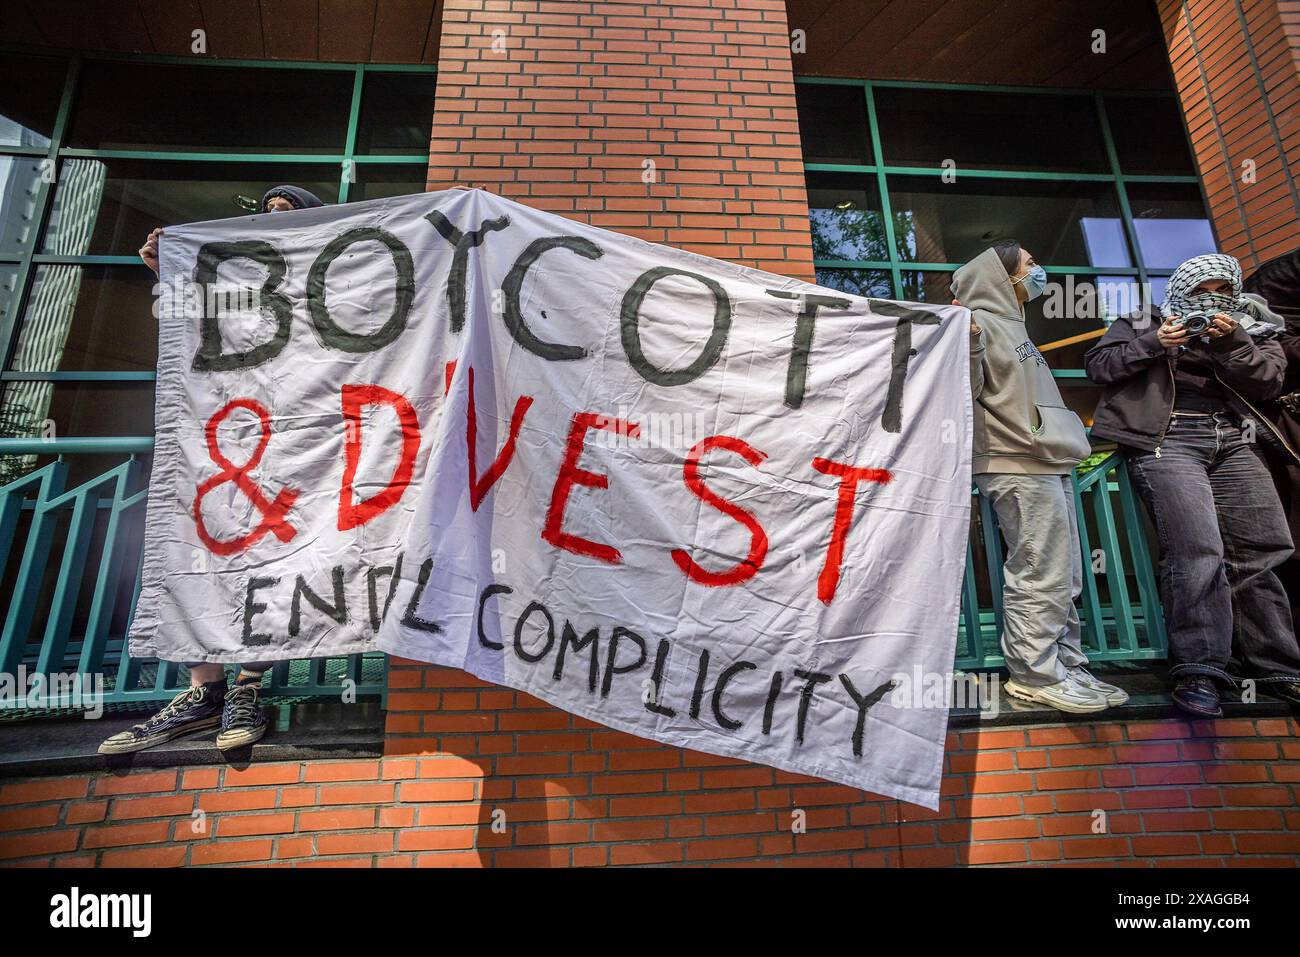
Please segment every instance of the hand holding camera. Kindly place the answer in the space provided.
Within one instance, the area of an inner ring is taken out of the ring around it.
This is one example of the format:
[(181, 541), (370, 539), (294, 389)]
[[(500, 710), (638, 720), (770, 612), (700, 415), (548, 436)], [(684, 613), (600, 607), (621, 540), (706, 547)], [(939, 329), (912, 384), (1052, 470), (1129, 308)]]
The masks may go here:
[(1221, 312), (1213, 314), (1198, 312), (1191, 312), (1182, 316), (1171, 316), (1161, 325), (1157, 338), (1164, 347), (1169, 348), (1187, 345), (1192, 337), (1216, 339), (1229, 334), (1236, 329), (1238, 325), (1231, 315)]

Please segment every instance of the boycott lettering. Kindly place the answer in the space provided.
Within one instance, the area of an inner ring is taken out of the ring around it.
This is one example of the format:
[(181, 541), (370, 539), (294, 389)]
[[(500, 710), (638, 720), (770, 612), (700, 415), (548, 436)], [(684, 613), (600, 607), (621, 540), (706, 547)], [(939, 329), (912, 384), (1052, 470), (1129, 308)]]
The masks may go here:
[[(527, 692), (608, 727), (700, 751), (767, 763), (934, 807), (937, 798), (947, 712), (897, 704), (894, 675), (951, 671), (970, 507), (967, 317), (961, 309), (859, 299), (595, 229), (474, 190), (438, 193), (170, 228), (161, 247), (156, 443), (147, 506), (144, 567), (131, 636), (132, 655), (216, 662), (337, 656), (376, 649), (467, 671), (490, 683)], [(644, 442), (659, 421), (696, 423), (682, 443)], [(226, 309), (212, 291), (233, 285), (253, 292)]]
[[(351, 353), (375, 352), (392, 344), (405, 328), (414, 296), (414, 270), (411, 252), (399, 239), (382, 229), (356, 227), (331, 240), (310, 267), (306, 304), (321, 345)], [(688, 384), (716, 364), (723, 351), (731, 321), (730, 301), (721, 286), (709, 277), (670, 267), (654, 267), (641, 274), (627, 291), (620, 312), (621, 337), (629, 364), (644, 380), (669, 387)], [(192, 508), (200, 539), (215, 555), (233, 555), (253, 547), (267, 533), (287, 542), (297, 533), (288, 515), (299, 493), (285, 485), (270, 500), (250, 477), (272, 438), (269, 410), (252, 398), (239, 398), (227, 403), (208, 420), (205, 431), (210, 459), (222, 469), (199, 484)], [(404, 396), (374, 384), (341, 386), (340, 401), (348, 430), (338, 504), (338, 529), (357, 528), (398, 502), (408, 486), (420, 444), (420, 429), (413, 407)], [(294, 301), (279, 291), (288, 270), (283, 255), (268, 241), (206, 243), (197, 254), (196, 282), (216, 284), (220, 265), (231, 260), (248, 259), (268, 270), (255, 300), (276, 325), (273, 337), (249, 350), (227, 352), (215, 311), (204, 309), (201, 344), (191, 364), (194, 371), (212, 372), (254, 368), (278, 357), (288, 341)], [(671, 275), (687, 277), (707, 287), (715, 302), (709, 339), (689, 365), (681, 369), (662, 369), (647, 359), (640, 342), (641, 305), (654, 284)], [(344, 330), (332, 319), (324, 292), (327, 270), (347, 249), (362, 242), (378, 242), (389, 252), (394, 268), (394, 309), (378, 332), (363, 335)], [(754, 514), (710, 491), (699, 474), (702, 458), (715, 448), (731, 452), (757, 468), (767, 456), (737, 436), (710, 435), (692, 447), (683, 464), (683, 482), (697, 498), (741, 524), (752, 537), (748, 555), (730, 569), (708, 570), (681, 549), (671, 551), (672, 562), (691, 580), (714, 588), (747, 581), (760, 571), (769, 545), (766, 531)], [(579, 466), (589, 430), (602, 430), (635, 439), (639, 424), (590, 410), (574, 413), (561, 469), (555, 480), (540, 537), (554, 547), (616, 565), (622, 560), (618, 547), (572, 535), (563, 529), (564, 510), (575, 487), (608, 488), (608, 477)], [(592, 242), (570, 235), (537, 239), (518, 257), (501, 287), (506, 298), (502, 320), (513, 339), (523, 348), (548, 361), (575, 360), (588, 354), (583, 347), (541, 341), (524, 321), (519, 303), (525, 276), (547, 250), (564, 248), (593, 261), (605, 253)], [(809, 468), (838, 480), (838, 502), (816, 588), (819, 601), (829, 604), (834, 597), (859, 482), (888, 483), (890, 471), (812, 457)], [(361, 450), (360, 408), (388, 404), (401, 419), (402, 446), (396, 468), (385, 488), (361, 502), (355, 499), (353, 486)], [(794, 409), (803, 404), (816, 317), (821, 308), (848, 308), (850, 300), (822, 295), (798, 295), (768, 288), (768, 295), (797, 300), (799, 308), (785, 386), (784, 404)], [(475, 511), (512, 461), (518, 436), (534, 397), (518, 397), (505, 443), (482, 476), (478, 476), (473, 367), (468, 369), (467, 442), (471, 504)], [(477, 229), (462, 233), (437, 212), (425, 216), (455, 248), (447, 291), (452, 330), (464, 323), (464, 278), (470, 250), (510, 224), (507, 216), (485, 221)], [(261, 516), (261, 523), (242, 534), (221, 540), (208, 530), (201, 505), (207, 493), (228, 482), (237, 486)], [(882, 428), (899, 431), (912, 322), (937, 323), (934, 314), (897, 308), (897, 343)], [(244, 464), (236, 466), (217, 448), (217, 428), (241, 408), (257, 416), (261, 429), (258, 445)], [(446, 366), (446, 389), (450, 389), (456, 363)], [(893, 303), (875, 303), (877, 308), (892, 309)]]

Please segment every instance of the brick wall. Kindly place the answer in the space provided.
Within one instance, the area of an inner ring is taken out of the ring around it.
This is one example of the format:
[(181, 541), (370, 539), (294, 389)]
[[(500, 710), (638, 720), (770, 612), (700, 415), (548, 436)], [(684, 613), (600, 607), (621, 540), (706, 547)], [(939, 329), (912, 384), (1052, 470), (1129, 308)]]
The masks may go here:
[[(0, 863), (36, 866), (290, 865), (295, 866), (532, 866), (675, 864), (870, 866), (900, 867), (969, 864), (1295, 866), (1300, 863), (1300, 723), (1281, 719), (1104, 723), (956, 732), (950, 736), (940, 811), (936, 813), (801, 776), (655, 744), (621, 734), (457, 672), (398, 665), (395, 670), (388, 754), (384, 759), (96, 773), (0, 783)], [(806, 832), (793, 834), (794, 811), (805, 811)], [(1093, 833), (1096, 810), (1105, 811), (1105, 832)]]
[[(446, 0), (428, 180), (430, 189), (470, 183), (550, 211), (645, 239), (799, 278), (812, 279), (811, 252), (785, 8), (783, 0), (673, 0), (669, 2), (560, 2), (556, 0)], [(654, 182), (643, 182), (647, 162), (654, 163)]]
[[(1300, 3), (1283, 0), (1159, 0), (1159, 9), (1177, 86), (1222, 250), (1240, 258), (1246, 270), (1300, 246), (1300, 123), (1296, 108), (1300, 103)], [(1254, 161), (1254, 183), (1244, 178), (1246, 160)]]

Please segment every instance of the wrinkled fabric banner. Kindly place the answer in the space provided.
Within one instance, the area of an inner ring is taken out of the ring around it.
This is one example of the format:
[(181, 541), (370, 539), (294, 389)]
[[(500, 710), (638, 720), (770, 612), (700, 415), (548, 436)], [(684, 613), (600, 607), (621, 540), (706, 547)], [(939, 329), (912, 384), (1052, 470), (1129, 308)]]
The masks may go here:
[(819, 777), (936, 808), (948, 710), (921, 706), (898, 685), (924, 678), (951, 682), (970, 508), (968, 314), (964, 309), (863, 299), (579, 224), (481, 191), (450, 191), (168, 228), (163, 238), (155, 455), (149, 493), (142, 588), (131, 632), (131, 654), (187, 661), (252, 661), (382, 651), (458, 668), (637, 736)]

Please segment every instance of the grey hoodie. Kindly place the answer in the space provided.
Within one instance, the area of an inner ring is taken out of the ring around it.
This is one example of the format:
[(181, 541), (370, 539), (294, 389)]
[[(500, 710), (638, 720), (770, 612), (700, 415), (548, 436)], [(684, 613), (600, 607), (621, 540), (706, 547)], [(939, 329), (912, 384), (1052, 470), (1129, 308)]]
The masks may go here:
[(1085, 428), (1075, 413), (1066, 407), (1048, 365), (1027, 334), (1022, 307), (1008, 275), (995, 250), (989, 249), (955, 271), (952, 286), (954, 297), (971, 311), (973, 321), (982, 329), (971, 340), (971, 385), (975, 400), (972, 457), (972, 473), (1067, 474), (1091, 451)]

